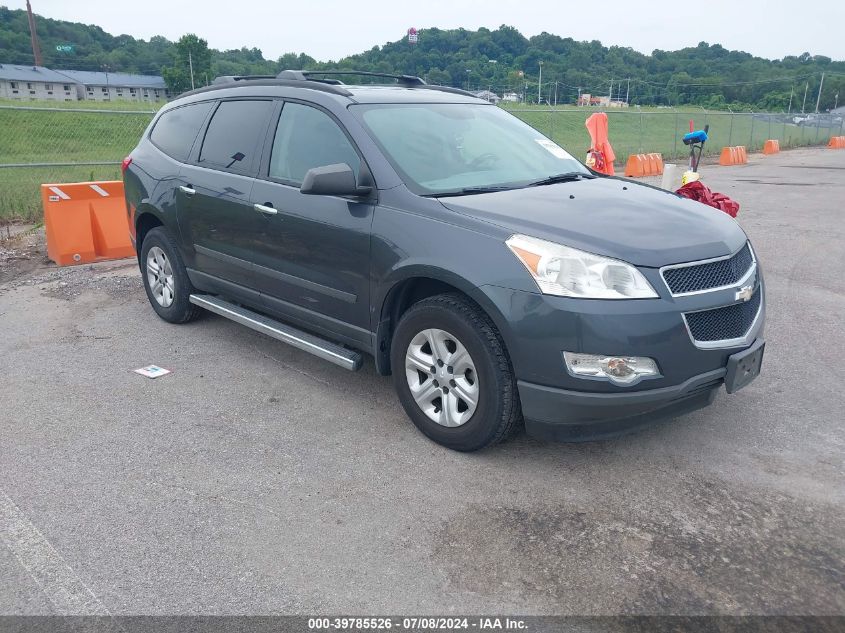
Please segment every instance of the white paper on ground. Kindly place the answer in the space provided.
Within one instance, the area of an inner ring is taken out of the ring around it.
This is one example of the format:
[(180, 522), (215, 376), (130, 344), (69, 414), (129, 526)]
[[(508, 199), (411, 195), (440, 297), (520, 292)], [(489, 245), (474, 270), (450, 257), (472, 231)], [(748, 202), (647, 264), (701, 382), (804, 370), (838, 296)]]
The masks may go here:
[(171, 373), (169, 370), (153, 365), (152, 365), (133, 370), (136, 373), (152, 379)]

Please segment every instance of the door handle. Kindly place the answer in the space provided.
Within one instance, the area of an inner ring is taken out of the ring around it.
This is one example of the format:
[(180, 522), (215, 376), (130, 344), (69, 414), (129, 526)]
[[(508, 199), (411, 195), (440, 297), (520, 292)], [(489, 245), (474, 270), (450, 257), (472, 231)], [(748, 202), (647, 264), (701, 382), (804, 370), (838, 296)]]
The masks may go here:
[(180, 191), (189, 196), (193, 196), (196, 192), (191, 186), (192, 185), (183, 185), (179, 186)]
[(271, 206), (262, 204), (254, 203), (254, 209), (264, 214), (269, 215), (275, 215), (279, 212)]

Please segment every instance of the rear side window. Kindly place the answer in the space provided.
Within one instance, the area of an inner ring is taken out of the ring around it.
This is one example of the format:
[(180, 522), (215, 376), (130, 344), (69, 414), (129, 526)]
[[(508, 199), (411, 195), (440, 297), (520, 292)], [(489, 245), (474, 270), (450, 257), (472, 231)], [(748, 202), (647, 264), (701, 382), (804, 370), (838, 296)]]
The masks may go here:
[(332, 118), (322, 111), (315, 108), (295, 103), (285, 103), (275, 135), (271, 157), (269, 175), (274, 178), (300, 185), (306, 172), (312, 168), (345, 162), (351, 167), (357, 178), (360, 168), (360, 158), (342, 130)]
[(161, 115), (151, 133), (150, 140), (164, 153), (181, 162), (186, 161), (194, 141), (205, 119), (213, 105), (213, 102), (203, 102), (173, 109)]
[(246, 100), (244, 101), (223, 101), (213, 115), (208, 127), (200, 153), (199, 165), (244, 173), (252, 171), (264, 142), (264, 137), (273, 105), (273, 101)]

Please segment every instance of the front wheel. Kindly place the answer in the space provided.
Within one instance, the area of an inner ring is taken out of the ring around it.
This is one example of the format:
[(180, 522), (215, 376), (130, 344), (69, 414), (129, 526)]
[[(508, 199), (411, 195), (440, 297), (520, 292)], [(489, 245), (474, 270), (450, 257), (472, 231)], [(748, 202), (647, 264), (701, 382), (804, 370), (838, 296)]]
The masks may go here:
[(194, 289), (188, 277), (187, 272), (176, 243), (164, 227), (156, 227), (149, 231), (143, 240), (139, 263), (141, 268), (145, 290), (152, 307), (161, 318), (172, 323), (183, 323), (193, 320), (201, 313), (201, 309), (190, 303), (189, 298)]
[(476, 305), (460, 295), (447, 294), (428, 298), (412, 306), (401, 318), (394, 333), (391, 354), (391, 363), (395, 387), (404, 409), (416, 426), (431, 439), (451, 449), (462, 451), (473, 451), (495, 444), (510, 436), (522, 419), (516, 382), (504, 344), (492, 321)]

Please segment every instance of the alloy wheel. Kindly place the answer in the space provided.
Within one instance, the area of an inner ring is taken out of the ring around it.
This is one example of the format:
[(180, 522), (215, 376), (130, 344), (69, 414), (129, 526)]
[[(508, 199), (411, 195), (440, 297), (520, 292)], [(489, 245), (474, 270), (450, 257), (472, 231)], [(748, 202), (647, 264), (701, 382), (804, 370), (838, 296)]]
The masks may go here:
[(479, 398), (479, 386), (475, 364), (466, 347), (453, 335), (443, 330), (431, 328), (421, 331), (412, 339), (406, 352), (405, 366), (407, 382), (414, 400), (427, 417), (438, 424), (447, 427), (457, 427), (463, 425), (471, 418), (477, 407)]

